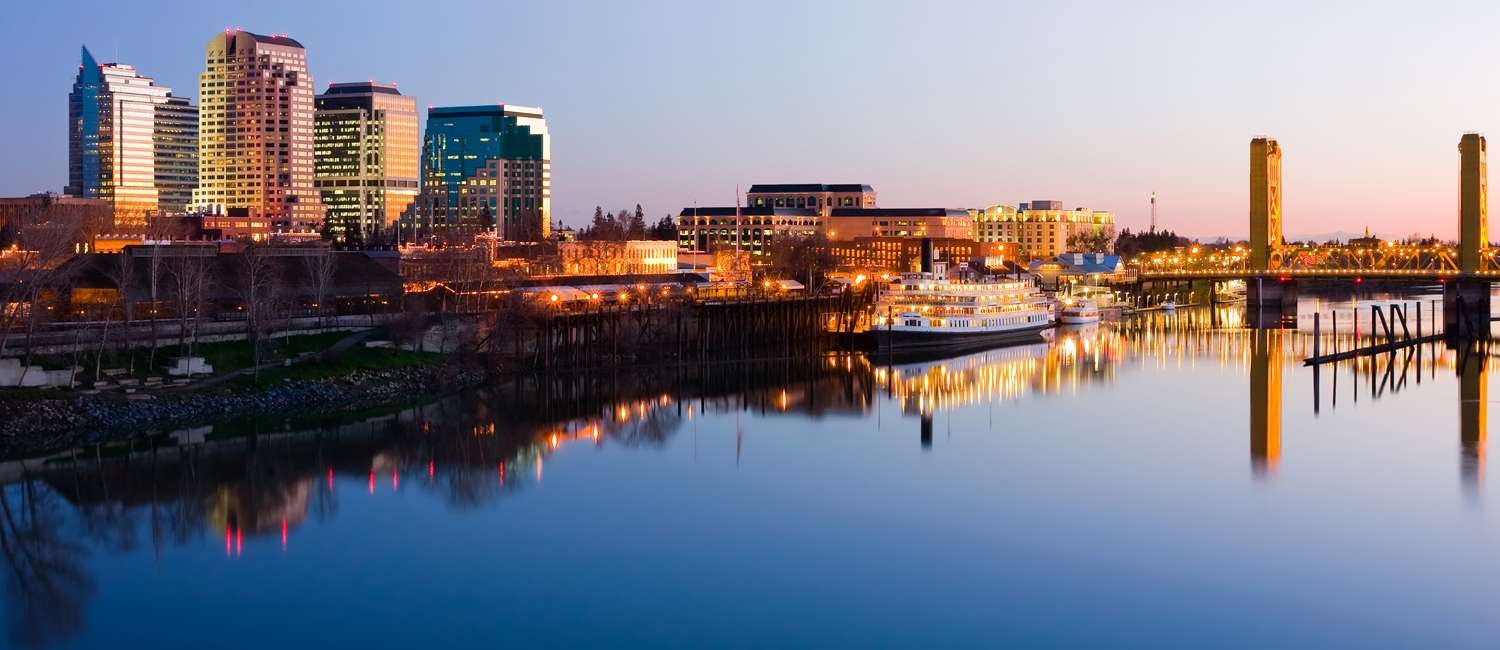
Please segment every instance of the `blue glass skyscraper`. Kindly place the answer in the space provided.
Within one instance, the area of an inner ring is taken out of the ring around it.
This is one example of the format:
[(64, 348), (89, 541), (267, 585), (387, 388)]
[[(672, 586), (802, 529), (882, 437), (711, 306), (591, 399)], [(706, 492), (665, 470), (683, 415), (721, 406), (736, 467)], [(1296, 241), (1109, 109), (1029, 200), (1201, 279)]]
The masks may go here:
[(94, 198), (99, 197), (100, 173), (99, 145), (100, 137), (101, 94), (105, 94), (103, 75), (97, 62), (87, 48), (83, 47), (81, 53), (82, 58), (73, 90), (69, 98), (70, 140), (69, 147), (69, 180), (65, 193), (74, 196)]

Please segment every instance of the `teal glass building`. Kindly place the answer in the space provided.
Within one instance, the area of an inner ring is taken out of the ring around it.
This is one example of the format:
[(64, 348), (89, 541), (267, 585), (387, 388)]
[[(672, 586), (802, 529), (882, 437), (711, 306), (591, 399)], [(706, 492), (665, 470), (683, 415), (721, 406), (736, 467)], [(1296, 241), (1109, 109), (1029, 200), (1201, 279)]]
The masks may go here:
[(513, 240), (538, 240), (550, 234), (550, 138), (541, 109), (502, 104), (496, 105), (429, 108), (422, 152), (422, 196), (415, 211), (414, 234), (420, 237), (438, 235), (446, 231), (456, 235), (492, 230), (497, 237)]

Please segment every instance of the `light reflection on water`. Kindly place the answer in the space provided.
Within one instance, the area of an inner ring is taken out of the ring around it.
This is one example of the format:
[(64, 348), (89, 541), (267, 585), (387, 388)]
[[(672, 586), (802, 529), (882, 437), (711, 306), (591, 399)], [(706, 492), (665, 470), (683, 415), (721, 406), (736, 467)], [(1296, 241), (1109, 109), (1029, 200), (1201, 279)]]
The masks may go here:
[(1301, 365), (1312, 349), (1310, 330), (1244, 330), (1238, 309), (1219, 308), (1153, 314), (1123, 323), (1059, 330), (1050, 343), (1002, 349), (947, 360), (899, 362), (845, 355), (803, 363), (731, 364), (500, 386), (357, 422), (223, 437), (211, 428), (178, 433), (184, 444), (124, 459), (91, 448), (44, 467), (10, 465), (13, 482), (0, 493), (0, 546), (7, 562), (7, 642), (16, 646), (177, 645), (190, 640), (225, 647), (279, 644), (474, 646), (504, 640), (542, 646), (1197, 645), (1482, 645), (1488, 640), (1485, 602), (1500, 594), (1500, 564), (1491, 559), (1500, 535), (1486, 515), (1487, 388), (1494, 351), (1432, 344), (1312, 370)]

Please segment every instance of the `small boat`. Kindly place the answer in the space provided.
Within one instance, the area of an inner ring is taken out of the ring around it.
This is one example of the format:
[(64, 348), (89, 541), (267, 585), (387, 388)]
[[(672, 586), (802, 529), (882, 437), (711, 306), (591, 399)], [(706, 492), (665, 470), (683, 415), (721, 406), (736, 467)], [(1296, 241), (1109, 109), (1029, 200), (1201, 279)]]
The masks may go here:
[(1165, 300), (1167, 301), (1162, 302), (1160, 306), (1163, 311), (1170, 312), (1175, 312), (1176, 306), (1174, 301), (1170, 300)]
[(1061, 301), (1061, 308), (1058, 321), (1064, 324), (1081, 324), (1096, 323), (1100, 321), (1100, 311), (1097, 304), (1092, 300), (1072, 298), (1066, 298)]

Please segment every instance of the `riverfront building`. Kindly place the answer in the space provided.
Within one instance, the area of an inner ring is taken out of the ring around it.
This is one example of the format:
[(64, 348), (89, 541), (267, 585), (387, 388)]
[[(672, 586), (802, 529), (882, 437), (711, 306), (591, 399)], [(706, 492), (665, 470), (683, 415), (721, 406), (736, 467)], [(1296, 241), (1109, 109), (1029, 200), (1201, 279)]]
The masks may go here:
[(683, 208), (678, 217), (679, 244), (683, 249), (709, 252), (721, 250), (737, 250), (749, 254), (753, 260), (761, 260), (770, 254), (774, 241), (785, 237), (812, 236), (818, 232), (821, 222), (817, 211), (806, 208), (780, 208), (764, 206), (743, 207), (703, 207)]
[(564, 274), (593, 276), (600, 275), (652, 275), (672, 273), (678, 271), (677, 243), (672, 241), (633, 240), (629, 241), (579, 241), (558, 243), (558, 250)]
[(1040, 283), (1044, 288), (1055, 289), (1066, 283), (1083, 283), (1097, 286), (1128, 279), (1129, 275), (1120, 256), (1097, 253), (1067, 253), (1049, 258), (1032, 260), (1029, 265), (1029, 270), (1038, 277)]
[(215, 36), (207, 43), (205, 71), (200, 75), (199, 184), (193, 195), (192, 206), (208, 211), (270, 222), (272, 232), (284, 237), (317, 237), (322, 228), (324, 213), (314, 182), (314, 104), (313, 81), (308, 72), (306, 51), (300, 43), (284, 35), (268, 36), (235, 29)]
[[(0, 231), (6, 239), (15, 238), (8, 243), (24, 249), (54, 249), (65, 246), (79, 252), (90, 250), (96, 237), (113, 229), (113, 209), (110, 203), (102, 199), (67, 196), (48, 193), (21, 197), (0, 197)], [(32, 235), (44, 239), (60, 236), (67, 241), (28, 241)]]
[(830, 240), (850, 240), (861, 237), (932, 238), (944, 238), (974, 240), (974, 223), (968, 211), (942, 208), (833, 208), (824, 220), (824, 230)]
[(192, 193), (198, 183), (198, 108), (184, 97), (167, 96), (165, 103), (156, 105), (154, 137), (155, 155), (155, 177), (158, 194), (159, 212), (166, 214), (179, 214), (186, 211), (192, 200)]
[(1112, 243), (1115, 232), (1115, 218), (1113, 213), (1086, 208), (1064, 209), (1060, 201), (1043, 200), (1023, 203), (1017, 208), (1001, 205), (969, 211), (974, 225), (975, 237), (982, 242), (1014, 242), (1018, 244), (1022, 255), (1029, 258), (1052, 257), (1068, 251), (1070, 237), (1102, 232)]
[(386, 239), (400, 216), (417, 196), (419, 185), (419, 158), (418, 115), (414, 97), (402, 96), (395, 84), (359, 82), (331, 84), (323, 94), (317, 96), (314, 134), (316, 183), (326, 212), (326, 230), (333, 240), (342, 243), (376, 242)]
[(437, 107), (428, 109), (427, 128), (422, 147), (422, 192), (410, 214), (410, 233), (417, 237), (470, 234), (491, 230), (500, 238), (513, 241), (539, 241), (550, 236), (550, 138), (542, 109), (501, 104), (480, 106)]
[(876, 206), (876, 193), (870, 185), (864, 184), (755, 184), (746, 193), (747, 205), (754, 207), (792, 208), (813, 210), (822, 216), (827, 216), (834, 207), (855, 208), (872, 208)]
[[(825, 251), (835, 258), (838, 270), (870, 274), (911, 272), (918, 270), (921, 254), (922, 239), (910, 237), (858, 237), (850, 240), (828, 242)], [(987, 268), (998, 269), (1015, 262), (1015, 244), (1001, 242), (981, 243), (969, 238), (929, 238), (938, 257), (954, 265), (978, 261)]]
[(139, 75), (132, 66), (118, 63), (99, 64), (85, 46), (77, 76), (69, 97), (69, 180), (65, 193), (70, 196), (101, 199), (110, 204), (117, 224), (128, 228), (144, 228), (146, 218), (160, 210), (154, 137), (157, 120), (157, 106), (167, 103), (171, 89), (156, 85), (151, 78)]

